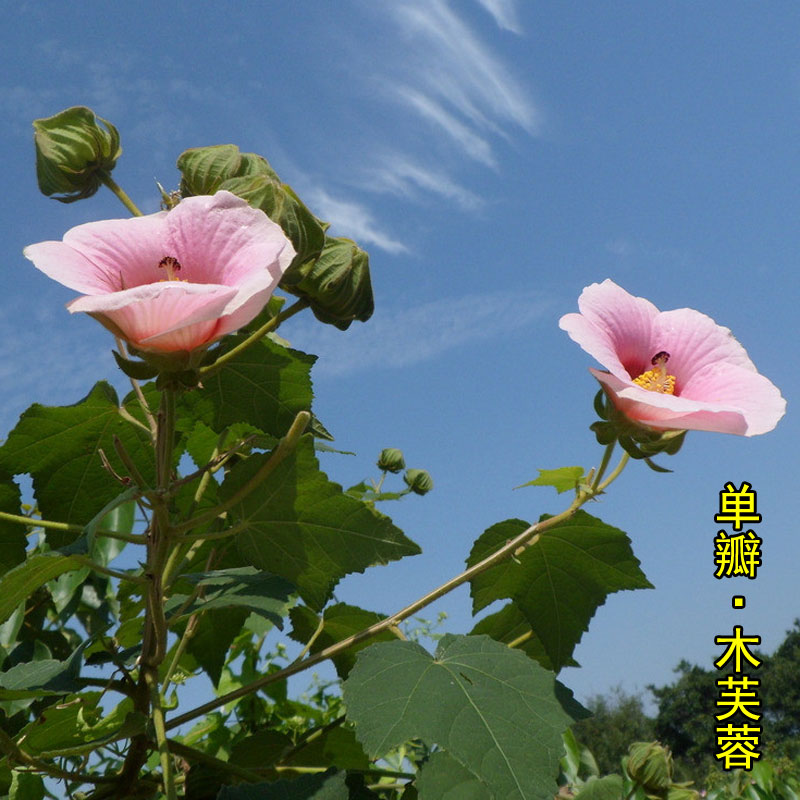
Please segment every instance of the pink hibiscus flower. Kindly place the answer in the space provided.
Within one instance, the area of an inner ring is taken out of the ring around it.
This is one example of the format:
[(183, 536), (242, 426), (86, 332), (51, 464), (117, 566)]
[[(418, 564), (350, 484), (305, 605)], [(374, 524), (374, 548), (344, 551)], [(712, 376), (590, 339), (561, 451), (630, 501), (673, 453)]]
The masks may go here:
[(206, 346), (251, 321), (265, 305), (296, 253), (281, 228), (263, 213), (229, 192), (221, 191), (214, 195), (184, 198), (173, 210), (135, 218), (92, 222), (74, 227), (65, 234), (62, 242), (48, 241), (28, 246), (23, 254), (48, 276), (83, 294), (66, 305), (70, 312), (86, 312), (140, 351), (163, 353), (194, 350)]
[(608, 370), (590, 369), (611, 398), (616, 408), (633, 421), (653, 429), (703, 430), (752, 436), (772, 430), (785, 412), (786, 403), (777, 387), (758, 372), (744, 349), (727, 328), (718, 325), (709, 317), (695, 310), (686, 308), (662, 312), (646, 299), (632, 296), (609, 279), (584, 289), (578, 301), (580, 313), (565, 314), (558, 324), (577, 343)]

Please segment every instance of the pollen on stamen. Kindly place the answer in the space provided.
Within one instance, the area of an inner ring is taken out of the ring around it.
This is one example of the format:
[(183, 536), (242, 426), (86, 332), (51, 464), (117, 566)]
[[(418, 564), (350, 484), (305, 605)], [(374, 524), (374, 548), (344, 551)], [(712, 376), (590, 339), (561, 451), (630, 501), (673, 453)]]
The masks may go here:
[(666, 369), (666, 365), (670, 358), (670, 354), (665, 351), (660, 351), (655, 354), (651, 360), (654, 369), (647, 370), (632, 381), (646, 390), (669, 394), (674, 394), (676, 380), (675, 376), (667, 373)]

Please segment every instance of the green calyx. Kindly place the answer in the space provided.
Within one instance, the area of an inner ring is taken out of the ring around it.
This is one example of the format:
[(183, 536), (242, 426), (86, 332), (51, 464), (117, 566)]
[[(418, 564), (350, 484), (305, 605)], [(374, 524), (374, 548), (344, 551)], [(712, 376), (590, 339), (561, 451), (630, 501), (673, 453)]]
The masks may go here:
[(640, 424), (632, 420), (615, 407), (610, 397), (601, 388), (594, 398), (594, 409), (601, 419), (593, 423), (589, 428), (594, 432), (599, 444), (606, 446), (617, 440), (632, 458), (645, 461), (650, 468), (658, 472), (668, 472), (672, 471), (653, 463), (650, 458), (661, 453), (672, 455), (677, 453), (683, 444), (687, 430), (657, 430)]
[(111, 123), (95, 115), (92, 110), (84, 106), (74, 106), (49, 117), (33, 121), (37, 177), (40, 191), (47, 196), (54, 196), (59, 201), (68, 203), (92, 196), (110, 175), (122, 151), (118, 131)]

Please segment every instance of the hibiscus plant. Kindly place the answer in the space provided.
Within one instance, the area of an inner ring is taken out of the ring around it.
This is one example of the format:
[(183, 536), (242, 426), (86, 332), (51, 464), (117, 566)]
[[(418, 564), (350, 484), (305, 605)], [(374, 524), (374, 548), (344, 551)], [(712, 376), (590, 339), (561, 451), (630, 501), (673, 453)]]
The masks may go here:
[[(582, 509), (609, 487), (631, 456), (663, 470), (652, 458), (676, 453), (688, 429), (760, 435), (776, 426), (786, 404), (727, 329), (691, 309), (664, 312), (608, 281), (584, 289), (577, 312), (564, 315), (560, 326), (601, 364), (594, 431), (604, 450), (596, 468), (545, 469), (533, 483), (571, 493), (566, 509), (532, 523), (514, 518), (497, 523), (476, 538), (463, 572), (390, 615), (331, 601), (341, 578), (420, 551), (375, 505), (433, 487), (425, 470), (406, 470), (401, 451), (386, 449), (379, 458), (380, 481), (344, 489), (321, 471), (315, 452), (332, 438), (313, 413), (310, 373), (315, 357), (291, 348), (275, 332), (286, 319), (305, 310), (341, 329), (369, 319), (373, 305), (367, 254), (349, 239), (334, 237), (264, 160), (230, 145), (189, 149), (179, 157), (180, 187), (161, 191), (162, 211), (143, 216), (111, 176), (121, 151), (115, 127), (81, 106), (34, 123), (38, 179), (42, 193), (70, 203), (108, 187), (133, 216), (78, 225), (56, 240), (30, 245), (24, 252), (37, 268), (78, 293), (67, 309), (92, 315), (114, 335), (116, 361), (132, 386), (124, 398), (101, 380), (74, 406), (31, 405), (0, 447), (0, 705), (0, 789), (13, 797), (259, 799), (467, 798), (509, 800), (552, 797), (557, 790), (567, 730), (584, 711), (558, 679), (599, 604), (612, 592), (649, 586), (625, 534)], [(468, 582), (475, 615), (499, 599), (503, 607), (479, 619), (469, 635), (442, 635), (434, 654), (404, 634), (401, 624), (443, 595)], [(291, 698), (286, 680), (326, 660), (332, 663), (343, 686)], [(202, 673), (210, 679), (214, 695), (202, 703), (191, 687)], [(291, 659), (274, 636), (282, 628), (298, 646)], [(30, 475), (34, 497), (24, 497), (14, 476)], [(402, 473), (406, 486), (384, 489), (384, 478)]]

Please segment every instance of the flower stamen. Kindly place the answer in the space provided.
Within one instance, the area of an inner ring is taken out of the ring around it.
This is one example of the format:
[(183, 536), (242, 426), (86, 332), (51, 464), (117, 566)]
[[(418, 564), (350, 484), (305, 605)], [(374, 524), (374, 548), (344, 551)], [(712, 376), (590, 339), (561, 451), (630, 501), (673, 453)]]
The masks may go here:
[(647, 370), (632, 381), (646, 390), (669, 394), (674, 394), (676, 377), (667, 373), (665, 364), (669, 361), (670, 355), (667, 351), (660, 351), (655, 354), (651, 360), (654, 369)]
[(159, 263), (159, 268), (165, 269), (167, 274), (167, 280), (172, 281), (178, 281), (183, 279), (178, 278), (176, 273), (182, 269), (181, 264), (175, 257), (169, 256), (165, 256)]

